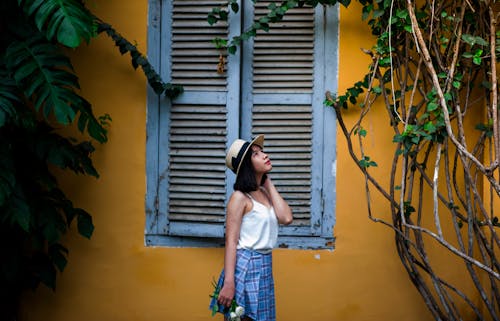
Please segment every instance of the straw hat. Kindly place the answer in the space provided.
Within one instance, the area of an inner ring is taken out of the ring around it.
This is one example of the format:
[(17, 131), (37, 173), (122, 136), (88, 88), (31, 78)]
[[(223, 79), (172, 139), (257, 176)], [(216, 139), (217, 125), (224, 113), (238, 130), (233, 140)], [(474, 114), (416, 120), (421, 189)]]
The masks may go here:
[(255, 144), (263, 148), (264, 140), (264, 135), (259, 135), (250, 142), (240, 139), (235, 140), (230, 147), (226, 155), (226, 163), (227, 167), (233, 171), (237, 175), (239, 173), (242, 161), (246, 155), (251, 146)]

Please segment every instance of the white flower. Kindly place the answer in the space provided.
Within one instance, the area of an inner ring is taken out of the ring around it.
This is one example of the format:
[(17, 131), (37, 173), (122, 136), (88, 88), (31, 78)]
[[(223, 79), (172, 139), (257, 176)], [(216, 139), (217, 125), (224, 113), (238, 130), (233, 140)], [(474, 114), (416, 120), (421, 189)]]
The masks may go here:
[(230, 320), (233, 321), (240, 321), (240, 317), (234, 312), (230, 312)]
[(236, 310), (234, 311), (237, 316), (244, 316), (242, 315), (246, 312), (245, 311), (244, 307), (240, 306), (238, 306), (234, 309)]

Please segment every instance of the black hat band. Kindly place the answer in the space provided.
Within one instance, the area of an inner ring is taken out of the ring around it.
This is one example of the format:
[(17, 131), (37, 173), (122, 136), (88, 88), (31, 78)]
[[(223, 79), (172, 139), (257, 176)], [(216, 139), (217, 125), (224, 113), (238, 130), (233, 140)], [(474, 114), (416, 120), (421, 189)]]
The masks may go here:
[(232, 158), (231, 162), (234, 174), (235, 173), (237, 173), (240, 162), (241, 163), (243, 156), (245, 153), (250, 143), (249, 142), (245, 142), (240, 149), (237, 156)]

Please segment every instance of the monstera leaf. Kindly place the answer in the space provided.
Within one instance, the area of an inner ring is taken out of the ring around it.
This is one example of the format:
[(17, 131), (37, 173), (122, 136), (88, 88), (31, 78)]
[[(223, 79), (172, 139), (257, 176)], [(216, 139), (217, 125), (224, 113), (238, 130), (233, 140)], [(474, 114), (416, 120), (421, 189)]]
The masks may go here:
[(20, 103), (21, 99), (17, 93), (18, 91), (17, 85), (13, 79), (9, 77), (8, 73), (4, 66), (0, 66), (0, 128), (3, 127), (8, 120), (16, 117), (17, 112), (16, 109), (16, 104)]
[(46, 118), (52, 113), (55, 115), (58, 122), (65, 125), (71, 123), (75, 116), (76, 104), (82, 99), (75, 93), (74, 89), (79, 87), (76, 76), (72, 72), (72, 67), (68, 58), (60, 53), (58, 47), (50, 43), (43, 37), (39, 36), (23, 41), (15, 41), (6, 49), (5, 61), (8, 69), (12, 74), (18, 85), (23, 89), (24, 93), (33, 103), (36, 110), (42, 111)]
[(59, 43), (72, 48), (78, 47), (83, 39), (88, 42), (93, 35), (93, 24), (94, 16), (84, 7), (80, 1), (74, 0), (17, 0), (19, 4), (27, 15), (34, 18), (35, 23), (39, 30), (46, 35), (49, 40), (57, 39)]

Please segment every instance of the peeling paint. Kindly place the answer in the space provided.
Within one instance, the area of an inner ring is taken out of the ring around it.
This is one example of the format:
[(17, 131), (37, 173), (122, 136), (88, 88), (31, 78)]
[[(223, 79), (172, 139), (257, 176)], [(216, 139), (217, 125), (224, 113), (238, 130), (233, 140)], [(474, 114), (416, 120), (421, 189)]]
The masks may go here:
[(321, 258), (320, 254), (315, 254), (314, 257), (315, 259), (320, 260)]
[(333, 177), (336, 177), (337, 164), (337, 160), (335, 159), (332, 164), (332, 168), (331, 172)]

